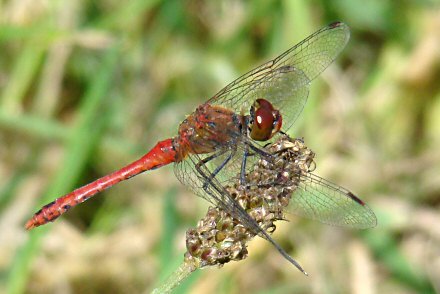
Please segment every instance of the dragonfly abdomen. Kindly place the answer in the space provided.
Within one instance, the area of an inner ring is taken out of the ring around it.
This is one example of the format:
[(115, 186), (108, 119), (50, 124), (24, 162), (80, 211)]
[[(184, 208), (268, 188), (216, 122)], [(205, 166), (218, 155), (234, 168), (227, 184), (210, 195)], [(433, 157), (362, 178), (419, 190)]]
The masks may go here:
[(120, 182), (128, 179), (143, 172), (163, 166), (178, 160), (174, 139), (166, 139), (156, 144), (146, 155), (124, 167), (119, 170), (107, 175), (69, 193), (44, 206), (27, 222), (25, 226), (28, 230), (42, 225), (55, 220), (71, 208), (87, 200), (96, 194)]

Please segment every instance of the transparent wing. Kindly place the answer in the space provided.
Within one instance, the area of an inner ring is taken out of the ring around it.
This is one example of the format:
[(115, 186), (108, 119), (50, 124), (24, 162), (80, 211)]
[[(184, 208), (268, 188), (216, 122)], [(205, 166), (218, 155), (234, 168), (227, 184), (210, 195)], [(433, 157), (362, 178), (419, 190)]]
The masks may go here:
[(220, 206), (221, 199), (218, 199), (217, 194), (207, 193), (207, 178), (212, 177), (210, 176), (216, 174), (211, 181), (217, 183), (222, 187), (239, 182), (239, 178), (243, 153), (241, 150), (224, 149), (219, 151), (206, 154), (190, 154), (182, 161), (175, 164), (174, 169), (175, 174), (179, 181), (186, 186), (197, 195), (205, 199), (215, 206)]
[(287, 211), (291, 213), (313, 219), (329, 225), (352, 227), (362, 229), (374, 227), (377, 225), (377, 220), (373, 211), (361, 200), (351, 192), (312, 173), (308, 173), (300, 178), (300, 183), (297, 189), (293, 194), (288, 207)]
[(247, 114), (253, 102), (258, 98), (263, 98), (271, 102), (275, 108), (280, 110), (283, 117), (284, 129), (288, 129), (294, 122), (301, 112), (307, 99), (309, 83), (332, 63), (348, 42), (350, 34), (348, 26), (339, 21), (319, 30), (274, 59), (252, 70), (228, 85), (211, 98), (207, 103), (220, 105), (232, 109), (237, 113)]
[[(243, 153), (238, 151), (234, 152), (229, 151), (221, 152), (200, 155), (192, 154), (180, 162), (175, 164), (174, 172), (179, 181), (193, 191), (197, 195), (203, 198), (216, 207), (219, 207), (229, 213), (234, 217), (238, 219), (245, 225), (251, 229), (257, 234), (261, 231), (258, 225), (236, 202), (226, 191), (224, 187), (229, 186), (233, 186), (239, 182), (241, 164)], [(224, 164), (224, 167), (212, 177), (210, 176), (217, 171), (217, 168)], [(206, 159), (215, 156), (215, 158), (206, 162)], [(251, 162), (248, 167), (253, 165)]]

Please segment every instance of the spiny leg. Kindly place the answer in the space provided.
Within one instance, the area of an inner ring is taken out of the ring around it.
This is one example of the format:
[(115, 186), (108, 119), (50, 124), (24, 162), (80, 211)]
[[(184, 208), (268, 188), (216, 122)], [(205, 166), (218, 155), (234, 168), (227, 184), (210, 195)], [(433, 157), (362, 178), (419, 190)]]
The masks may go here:
[[(245, 145), (245, 149), (243, 154), (243, 158), (241, 166), (240, 181), (240, 185), (248, 187), (246, 183), (246, 169), (247, 157), (250, 156), (254, 156), (257, 154), (268, 159), (272, 158), (272, 154), (268, 153), (260, 148), (259, 148), (255, 146), (250, 142), (246, 142)], [(253, 150), (256, 153), (251, 153), (249, 152), (249, 148)]]
[(246, 168), (247, 156), (249, 156), (249, 145), (247, 144), (245, 144), (245, 149), (243, 154), (243, 158), (241, 166), (240, 181), (240, 185), (246, 185)]
[(268, 158), (272, 158), (273, 156), (272, 154), (267, 152), (260, 148), (255, 146), (249, 142), (249, 143), (245, 144), (247, 145), (256, 153), (262, 156), (263, 157)]
[[(202, 187), (206, 194), (212, 196), (206, 199), (216, 206), (221, 208), (226, 211), (229, 211), (231, 205), (226, 203), (231, 200), (228, 194), (222, 193), (213, 193), (212, 189), (219, 191), (220, 190), (224, 190), (223, 192), (226, 192), (223, 187), (221, 188), (217, 187), (221, 186), (213, 174), (214, 173), (209, 174), (209, 170), (205, 167), (205, 170), (203, 167), (205, 164), (223, 154), (227, 151), (221, 151), (217, 153), (200, 160), (194, 165), (197, 172), (201, 177), (203, 183)], [(227, 162), (223, 162), (214, 172), (218, 173), (224, 166)], [(227, 157), (232, 157), (231, 155)], [(225, 199), (225, 195), (227, 196)], [(235, 205), (231, 206), (234, 207)]]
[(226, 165), (231, 159), (235, 153), (234, 151), (229, 154), (227, 158), (218, 166), (215, 169), (209, 176), (205, 176), (205, 173), (203, 172), (201, 167), (214, 159), (224, 154), (227, 150), (225, 149), (209, 156), (199, 161), (195, 166), (198, 172), (202, 175), (204, 175), (205, 180), (203, 186), (203, 188), (205, 191), (209, 183)]

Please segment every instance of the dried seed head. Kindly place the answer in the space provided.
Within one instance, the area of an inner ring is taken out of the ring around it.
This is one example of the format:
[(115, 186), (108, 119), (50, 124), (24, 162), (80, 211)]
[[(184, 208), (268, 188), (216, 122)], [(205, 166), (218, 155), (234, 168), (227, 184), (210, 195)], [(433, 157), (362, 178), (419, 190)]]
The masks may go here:
[[(275, 221), (284, 219), (283, 210), (289, 203), (292, 194), (298, 186), (302, 176), (309, 171), (311, 166), (314, 166), (314, 153), (306, 147), (301, 139), (292, 139), (287, 136), (282, 136), (279, 140), (266, 147), (265, 151), (273, 154), (271, 158), (259, 159), (246, 175), (246, 185), (240, 185), (240, 175), (236, 176), (237, 181), (224, 187), (227, 192), (258, 224), (262, 228), (269, 233), (276, 231)], [(227, 212), (218, 207), (211, 207), (204, 218), (200, 220), (196, 228), (188, 230), (186, 236), (187, 250), (184, 261), (198, 267), (210, 266), (215, 265), (220, 266), (232, 260), (238, 261), (247, 257), (247, 244), (255, 235), (254, 231), (243, 224)]]

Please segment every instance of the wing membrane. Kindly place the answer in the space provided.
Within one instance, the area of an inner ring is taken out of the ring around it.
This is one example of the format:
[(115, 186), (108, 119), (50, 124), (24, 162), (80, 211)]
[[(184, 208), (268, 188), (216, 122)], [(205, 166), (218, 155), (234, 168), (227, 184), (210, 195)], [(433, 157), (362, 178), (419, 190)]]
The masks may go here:
[(221, 105), (234, 110), (238, 113), (248, 114), (250, 107), (256, 98), (264, 98), (271, 102), (275, 108), (280, 110), (284, 121), (288, 123), (284, 125), (284, 129), (289, 128), (300, 114), (307, 100), (309, 83), (315, 78), (327, 67), (331, 64), (347, 44), (350, 34), (348, 26), (339, 22), (329, 25), (319, 30), (271, 61), (267, 62), (252, 70), (228, 85), (211, 98), (207, 103)]
[(302, 176), (297, 189), (293, 194), (290, 202), (287, 211), (291, 213), (319, 221), (330, 225), (351, 227), (361, 229), (370, 228), (376, 226), (377, 220), (373, 211), (361, 200), (349, 191), (312, 173)]

